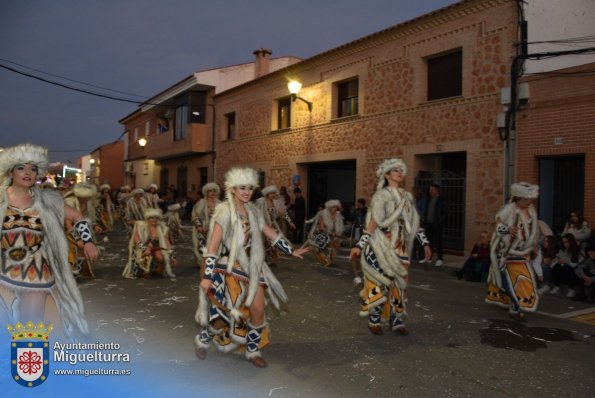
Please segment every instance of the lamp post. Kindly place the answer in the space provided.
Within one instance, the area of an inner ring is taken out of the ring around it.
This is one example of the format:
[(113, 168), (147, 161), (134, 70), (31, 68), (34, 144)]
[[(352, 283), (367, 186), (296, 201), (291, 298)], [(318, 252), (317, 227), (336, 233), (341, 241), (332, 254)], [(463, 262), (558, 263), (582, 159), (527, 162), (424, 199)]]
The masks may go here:
[(311, 113), (313, 107), (313, 103), (303, 98), (298, 96), (299, 92), (302, 88), (302, 84), (297, 81), (293, 80), (289, 82), (288, 83), (288, 88), (291, 95), (292, 102), (294, 102), (298, 99), (304, 102), (308, 105), (308, 109)]

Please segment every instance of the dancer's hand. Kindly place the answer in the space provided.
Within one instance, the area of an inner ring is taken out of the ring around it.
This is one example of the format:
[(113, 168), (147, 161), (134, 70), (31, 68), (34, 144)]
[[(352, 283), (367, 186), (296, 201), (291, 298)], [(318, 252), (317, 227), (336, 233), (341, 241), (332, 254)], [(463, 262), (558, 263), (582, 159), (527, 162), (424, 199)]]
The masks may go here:
[(212, 288), (213, 284), (212, 280), (205, 278), (203, 278), (200, 283), (200, 287), (206, 295)]
[(304, 248), (300, 248), (293, 251), (292, 256), (302, 259), (304, 254), (309, 252), (310, 250), (310, 249), (306, 247)]
[(98, 256), (98, 252), (97, 248), (94, 243), (90, 242), (88, 242), (84, 244), (84, 246), (83, 251), (86, 258), (92, 261), (96, 260)]
[(357, 248), (359, 247), (354, 247), (351, 249), (350, 256), (350, 260), (353, 261), (358, 260), (361, 255), (361, 249)]

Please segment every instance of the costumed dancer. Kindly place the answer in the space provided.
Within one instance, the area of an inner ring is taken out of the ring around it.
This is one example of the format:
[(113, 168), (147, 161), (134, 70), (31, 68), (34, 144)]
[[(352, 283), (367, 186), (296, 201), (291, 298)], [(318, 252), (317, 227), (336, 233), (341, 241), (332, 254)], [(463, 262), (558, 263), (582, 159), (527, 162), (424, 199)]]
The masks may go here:
[(131, 193), (131, 197), (126, 201), (125, 224), (128, 232), (131, 234), (134, 227), (135, 221), (144, 221), (144, 210), (149, 207), (147, 202), (144, 196), (146, 194), (142, 188), (135, 188)]
[(265, 367), (266, 363), (261, 354), (261, 348), (268, 344), (268, 329), (265, 319), (265, 289), (271, 303), (278, 308), (282, 302), (287, 302), (286, 293), (266, 263), (263, 237), (270, 239), (274, 245), (288, 255), (301, 258), (307, 250), (302, 248), (294, 251), (289, 243), (281, 235), (265, 224), (263, 214), (250, 201), (254, 189), (258, 183), (258, 175), (255, 170), (248, 168), (234, 168), (227, 172), (225, 178), (226, 200), (217, 206), (211, 220), (207, 242), (207, 252), (204, 257), (203, 272), (199, 293), (199, 304), (196, 314), (196, 320), (202, 329), (195, 339), (195, 351), (198, 358), (205, 360), (208, 348), (212, 342), (220, 352), (230, 352), (245, 344), (245, 358), (258, 367)]
[[(97, 189), (94, 184), (86, 182), (74, 184), (73, 188), (64, 195), (64, 202), (78, 211), (89, 221), (91, 228), (91, 239), (96, 243), (95, 234), (98, 230), (96, 219), (96, 203)], [(73, 274), (77, 276), (94, 277), (93, 269), (91, 263), (84, 253), (84, 240), (72, 222), (68, 218), (65, 222), (65, 227), (69, 244), (69, 261), (71, 265)]]
[(169, 238), (169, 233), (167, 225), (161, 220), (163, 215), (161, 209), (149, 208), (144, 209), (144, 220), (135, 222), (132, 235), (129, 244), (129, 256), (128, 261), (122, 275), (126, 278), (133, 279), (140, 277), (148, 278), (152, 275), (175, 278), (172, 268), (175, 259), (173, 255), (172, 243)]
[(407, 295), (408, 271), (410, 258), (416, 237), (424, 248), (425, 259), (431, 258), (432, 253), (424, 231), (420, 226), (420, 218), (416, 210), (412, 195), (400, 187), (404, 180), (407, 170), (405, 163), (398, 158), (384, 160), (379, 166), (376, 173), (379, 180), (366, 217), (366, 227), (356, 245), (351, 251), (352, 260), (361, 256), (361, 262), (364, 279), (364, 287), (360, 293), (362, 300), (360, 316), (368, 316), (368, 328), (373, 334), (382, 335), (381, 319), (389, 319), (391, 330), (406, 336), (409, 332), (405, 325)]
[[(281, 223), (283, 218), (290, 226), (290, 228), (295, 229), (295, 225), (287, 213), (286, 207), (283, 200), (279, 196), (279, 191), (275, 185), (266, 186), (262, 191), (262, 196), (255, 201), (256, 206), (262, 211), (266, 224), (277, 232), (282, 233)], [(279, 256), (278, 252), (272, 247), (266, 243), (266, 261), (270, 263), (277, 260)]]
[(169, 231), (169, 237), (172, 244), (177, 244), (178, 240), (182, 238), (183, 232), (181, 220), (179, 212), (182, 206), (178, 203), (175, 203), (168, 206), (166, 212), (163, 216), (163, 220), (167, 226)]
[(145, 196), (148, 206), (154, 208), (160, 208), (163, 201), (159, 196), (158, 190), (158, 186), (156, 184), (152, 183), (147, 187), (147, 191)]
[(538, 302), (538, 296), (534, 273), (531, 263), (531, 255), (537, 245), (540, 235), (539, 220), (532, 201), (539, 196), (539, 187), (525, 182), (511, 184), (510, 192), (511, 196), (510, 202), (502, 207), (495, 216), (496, 228), (491, 240), (490, 247), (491, 264), (488, 279), (488, 291), (486, 302), (509, 309), (509, 316), (515, 320), (524, 321), (526, 312), (535, 312)]
[(0, 257), (0, 322), (4, 325), (19, 322), (26, 323), (30, 321), (36, 325), (40, 322), (51, 323), (69, 340), (76, 341), (88, 335), (88, 326), (84, 315), (83, 302), (68, 261), (68, 245), (64, 231), (64, 220), (71, 220), (84, 242), (83, 252), (90, 261), (97, 258), (97, 249), (93, 242), (89, 222), (75, 209), (65, 204), (61, 195), (53, 190), (39, 188), (36, 184), (37, 176), (44, 176), (48, 163), (47, 150), (39, 146), (25, 144), (4, 149), (0, 154), (0, 221), (1, 250)]
[(192, 235), (193, 247), (194, 253), (199, 264), (202, 263), (203, 249), (206, 249), (206, 240), (208, 233), (210, 220), (214, 212), (215, 208), (220, 202), (219, 198), (220, 192), (220, 188), (215, 182), (209, 182), (202, 187), (203, 198), (198, 201), (193, 207), (191, 217), (193, 226), (194, 226)]
[[(111, 194), (111, 188), (109, 184), (102, 184), (99, 189), (99, 197), (97, 209), (97, 224), (99, 228), (99, 233), (106, 234), (113, 229), (115, 215), (115, 206), (112, 201)], [(107, 236), (105, 236), (103, 240), (107, 242)]]
[(334, 199), (326, 202), (324, 209), (320, 210), (314, 218), (312, 222), (312, 226), (308, 235), (308, 238), (304, 245), (315, 246), (317, 253), (317, 260), (321, 265), (330, 266), (333, 262), (336, 256), (342, 242), (342, 238), (344, 231), (344, 225), (343, 216), (341, 213), (342, 206), (339, 200)]
[(118, 214), (118, 218), (123, 219), (125, 224), (126, 203), (131, 196), (131, 190), (130, 186), (124, 184), (118, 191), (116, 198), (116, 202), (117, 206), (116, 210)]

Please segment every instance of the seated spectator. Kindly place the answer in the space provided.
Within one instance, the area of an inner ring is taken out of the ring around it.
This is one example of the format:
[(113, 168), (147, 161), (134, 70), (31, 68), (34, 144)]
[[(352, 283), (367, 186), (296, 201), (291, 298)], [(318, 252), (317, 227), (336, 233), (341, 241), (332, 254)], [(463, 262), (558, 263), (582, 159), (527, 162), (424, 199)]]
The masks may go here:
[(470, 255), (465, 262), (463, 266), (456, 274), (459, 280), (463, 278), (468, 281), (480, 282), (486, 280), (490, 262), (490, 252), (488, 234), (486, 231), (482, 231), (473, 247)]
[[(557, 251), (556, 238), (552, 235), (545, 236), (540, 247), (538, 248), (539, 252), (534, 261), (534, 270), (538, 265), (541, 269), (542, 280), (540, 278), (541, 286), (538, 290), (539, 294), (547, 293), (551, 288), (551, 269), (554, 263), (556, 257)], [(536, 270), (537, 275), (541, 274)]]
[(579, 212), (574, 211), (569, 213), (569, 218), (565, 225), (563, 230), (562, 235), (569, 234), (569, 233), (573, 235), (581, 249), (585, 249), (588, 243), (591, 233), (591, 229), (589, 224), (582, 216)]
[(554, 286), (549, 293), (553, 294), (557, 294), (560, 290), (561, 285), (568, 285), (568, 290), (566, 296), (570, 298), (575, 297), (575, 286), (582, 282), (576, 275), (575, 272), (577, 265), (583, 261), (584, 257), (573, 234), (569, 233), (562, 236), (562, 247), (558, 252), (555, 259), (555, 263), (551, 270), (551, 275)]
[(590, 244), (586, 250), (586, 259), (576, 267), (575, 272), (580, 281), (576, 286), (576, 295), (574, 299), (578, 301), (586, 301), (593, 304), (595, 297), (595, 287), (593, 283), (595, 275), (595, 244)]

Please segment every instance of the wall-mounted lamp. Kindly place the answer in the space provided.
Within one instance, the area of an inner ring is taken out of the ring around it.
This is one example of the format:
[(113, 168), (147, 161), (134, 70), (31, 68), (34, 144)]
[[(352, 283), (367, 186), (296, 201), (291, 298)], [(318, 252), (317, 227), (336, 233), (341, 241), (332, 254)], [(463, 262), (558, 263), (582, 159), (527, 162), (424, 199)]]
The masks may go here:
[(297, 99), (298, 99), (304, 102), (308, 105), (308, 109), (311, 113), (313, 107), (313, 103), (297, 95), (301, 89), (302, 88), (302, 84), (300, 82), (296, 81), (290, 81), (288, 84), (288, 88), (291, 95), (292, 101), (293, 103)]
[(138, 144), (142, 147), (145, 147), (147, 143), (147, 142), (146, 138), (143, 137), (138, 140)]
[(95, 159), (93, 158), (92, 157), (89, 161), (89, 163), (93, 165), (94, 163), (95, 165)]

